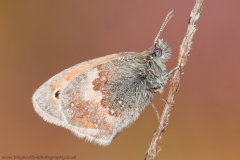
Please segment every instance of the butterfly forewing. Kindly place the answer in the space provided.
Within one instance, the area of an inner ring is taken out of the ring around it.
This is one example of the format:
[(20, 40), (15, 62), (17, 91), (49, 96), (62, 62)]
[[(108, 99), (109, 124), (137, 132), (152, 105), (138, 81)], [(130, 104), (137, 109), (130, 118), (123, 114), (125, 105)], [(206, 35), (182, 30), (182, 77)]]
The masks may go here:
[(132, 52), (125, 52), (123, 53), (115, 54), (84, 62), (65, 70), (53, 77), (40, 87), (33, 95), (33, 101), (34, 107), (38, 114), (44, 118), (47, 121), (66, 128), (70, 130), (79, 137), (83, 138), (85, 137), (89, 140), (102, 145), (106, 145), (110, 143), (115, 136), (125, 127), (129, 125), (136, 120), (140, 113), (150, 101), (153, 95), (146, 91), (146, 80), (140, 75), (141, 71), (146, 69), (146, 64), (141, 61), (142, 57), (140, 53)]

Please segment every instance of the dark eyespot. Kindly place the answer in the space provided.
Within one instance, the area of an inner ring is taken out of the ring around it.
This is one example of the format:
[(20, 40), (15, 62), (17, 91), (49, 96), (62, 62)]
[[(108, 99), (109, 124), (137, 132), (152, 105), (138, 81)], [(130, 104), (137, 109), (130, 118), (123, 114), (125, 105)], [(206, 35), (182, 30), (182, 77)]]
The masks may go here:
[(59, 90), (55, 93), (55, 97), (58, 99), (59, 99), (60, 91)]
[(161, 57), (162, 55), (162, 50), (159, 48), (155, 48), (153, 52), (154, 52), (156, 56)]

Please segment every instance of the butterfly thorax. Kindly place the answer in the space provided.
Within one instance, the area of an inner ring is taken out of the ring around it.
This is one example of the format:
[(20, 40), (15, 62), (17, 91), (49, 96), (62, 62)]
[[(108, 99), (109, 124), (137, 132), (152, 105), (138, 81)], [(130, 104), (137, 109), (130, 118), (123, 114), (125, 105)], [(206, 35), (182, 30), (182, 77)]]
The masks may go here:
[(163, 88), (167, 81), (165, 63), (164, 65), (163, 60), (152, 53), (150, 49), (141, 53), (131, 52), (118, 53), (121, 54), (120, 58), (102, 65), (98, 66), (98, 70), (100, 71), (100, 79), (107, 79), (106, 82), (100, 84), (95, 84), (96, 89), (101, 89), (103, 95), (105, 95), (102, 101), (102, 104), (114, 109), (115, 113), (120, 113), (127, 109), (132, 108), (137, 108), (139, 113), (149, 104), (153, 97), (153, 92), (162, 92)]

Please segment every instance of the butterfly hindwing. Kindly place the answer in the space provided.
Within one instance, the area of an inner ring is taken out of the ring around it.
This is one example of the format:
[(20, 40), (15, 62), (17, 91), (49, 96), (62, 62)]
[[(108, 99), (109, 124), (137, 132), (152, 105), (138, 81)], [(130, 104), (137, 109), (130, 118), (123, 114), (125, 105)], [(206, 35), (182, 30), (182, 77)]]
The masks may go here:
[(111, 142), (114, 137), (125, 127), (126, 127), (136, 120), (140, 113), (152, 98), (152, 94), (146, 91), (146, 83), (138, 73), (140, 72), (139, 68), (143, 69), (147, 66), (138, 62), (135, 60), (141, 54), (133, 52), (131, 53), (120, 53), (118, 58), (98, 65), (88, 69), (72, 78), (71, 80), (62, 92), (60, 96), (62, 109), (68, 123), (73, 126), (77, 127), (77, 129), (71, 129), (77, 136), (82, 137), (86, 134), (88, 139), (102, 145), (106, 145)]

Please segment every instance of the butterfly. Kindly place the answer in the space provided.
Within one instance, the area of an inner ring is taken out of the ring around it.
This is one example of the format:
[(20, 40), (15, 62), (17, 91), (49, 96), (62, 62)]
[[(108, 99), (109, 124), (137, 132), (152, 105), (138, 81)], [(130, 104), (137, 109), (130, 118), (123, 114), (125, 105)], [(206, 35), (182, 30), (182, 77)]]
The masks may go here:
[(159, 39), (160, 34), (167, 23), (172, 17), (170, 12), (166, 18), (151, 48), (140, 53), (134, 52), (123, 52), (109, 55), (80, 63), (61, 72), (54, 76), (37, 89), (33, 95), (32, 102), (35, 110), (45, 121), (70, 130), (79, 138), (85, 138), (90, 141), (103, 146), (109, 145), (117, 134), (136, 120), (147, 105), (150, 104), (156, 92), (162, 93), (164, 86), (176, 68), (167, 73), (165, 63), (171, 56), (171, 50), (169, 46), (163, 39)]

